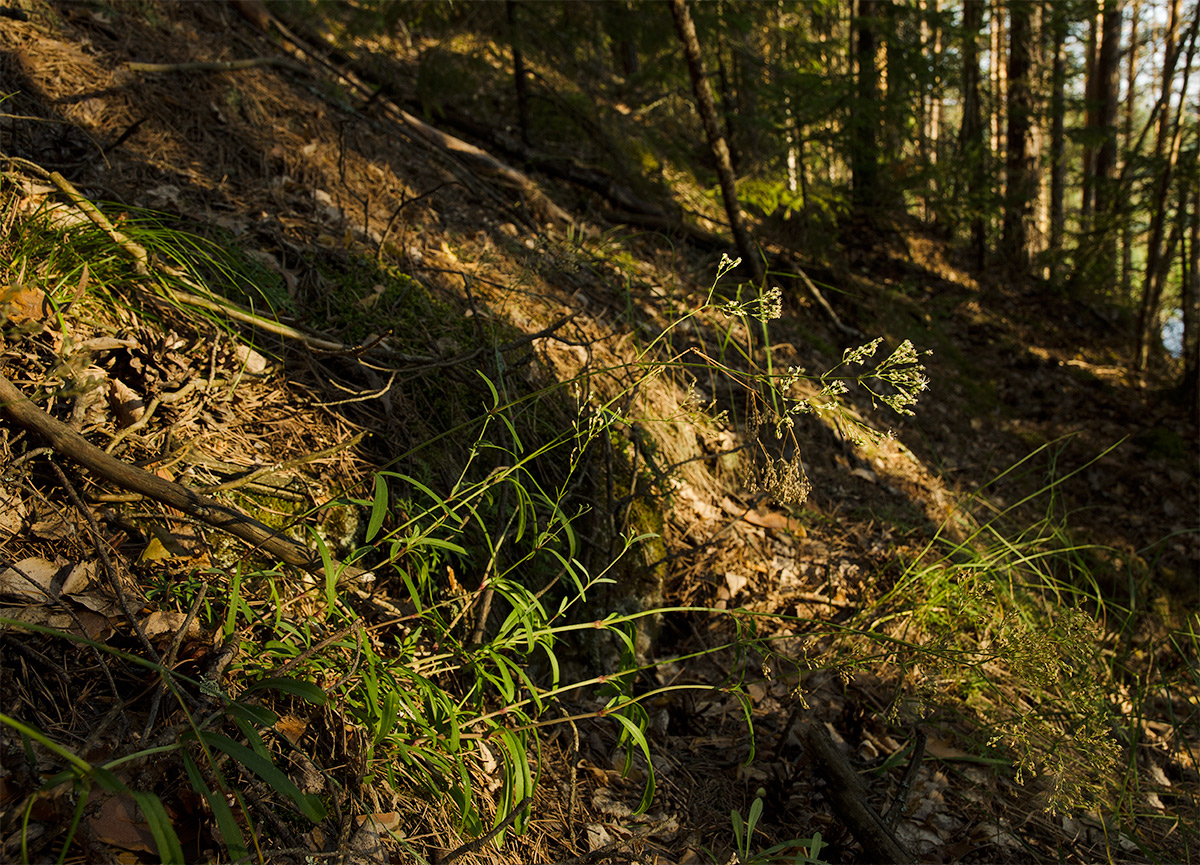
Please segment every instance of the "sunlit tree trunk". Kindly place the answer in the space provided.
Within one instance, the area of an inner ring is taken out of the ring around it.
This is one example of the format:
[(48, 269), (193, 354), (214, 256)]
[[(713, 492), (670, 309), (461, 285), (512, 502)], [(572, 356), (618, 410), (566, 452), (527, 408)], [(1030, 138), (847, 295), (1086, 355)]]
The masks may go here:
[(982, 270), (985, 264), (986, 240), (984, 205), (986, 178), (984, 135), (980, 97), (980, 72), (978, 52), (978, 35), (982, 27), (985, 0), (965, 0), (963, 14), (963, 70), (962, 75), (963, 109), (958, 149), (965, 164), (968, 208), (970, 216), (970, 257), (976, 269)]
[[(990, 143), (991, 167), (989, 174), (991, 182), (990, 198), (993, 202), (1001, 198), (1001, 190), (1005, 188), (1006, 152), (1005, 131), (1007, 100), (1006, 4), (1006, 0), (991, 0), (989, 29), (990, 35), (989, 74), (990, 82), (988, 106), (991, 137)], [(989, 233), (994, 230), (991, 208), (988, 209)]]
[(729, 150), (721, 129), (711, 89), (704, 68), (695, 27), (685, 0), (668, 0), (684, 53), (692, 84), (696, 104), (716, 166), (725, 207), (736, 245), (744, 263), (749, 267), (756, 283), (762, 283), (764, 276), (763, 263), (745, 227), (737, 196), (735, 180)]

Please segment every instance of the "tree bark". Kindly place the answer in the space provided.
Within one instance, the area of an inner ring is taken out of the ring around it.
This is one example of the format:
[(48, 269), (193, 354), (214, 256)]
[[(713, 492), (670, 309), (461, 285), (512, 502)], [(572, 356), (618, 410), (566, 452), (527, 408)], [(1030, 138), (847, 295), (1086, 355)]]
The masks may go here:
[(750, 269), (755, 283), (762, 283), (765, 275), (762, 260), (745, 227), (737, 196), (735, 178), (728, 147), (721, 130), (710, 85), (704, 69), (696, 30), (685, 0), (668, 0), (688, 67), (697, 108), (714, 158), (726, 211), (739, 254)]
[(1007, 103), (1007, 132), (1006, 179), (1003, 230), (1003, 247), (1006, 260), (1017, 273), (1027, 273), (1030, 264), (1028, 227), (1035, 193), (1035, 177), (1030, 165), (1027, 152), (1031, 110), (1031, 94), (1029, 76), (1031, 44), (1031, 0), (1012, 0), (1009, 7), (1009, 24), (1010, 46), (1007, 73), (1008, 98)]
[[(1183, 342), (1184, 372), (1182, 385), (1193, 419), (1200, 413), (1200, 315), (1200, 178), (1193, 178), (1190, 221), (1188, 234), (1189, 248), (1187, 273), (1181, 291), (1181, 306), (1183, 322)], [(1197, 130), (1200, 134), (1200, 112), (1197, 116)]]
[[(1124, 102), (1125, 109), (1123, 119), (1122, 138), (1126, 155), (1122, 168), (1122, 178), (1126, 175), (1130, 157), (1133, 152), (1133, 124), (1139, 44), (1138, 39), (1139, 22), (1141, 9), (1141, 0), (1134, 0), (1131, 13), (1130, 34), (1126, 71), (1126, 86)], [(1131, 297), (1132, 279), (1132, 265), (1133, 231), (1131, 223), (1132, 215), (1127, 207), (1121, 217), (1121, 277), (1120, 284), (1122, 297), (1127, 300)]]
[(876, 34), (878, 11), (877, 0), (857, 0), (857, 20), (853, 28), (854, 57), (857, 79), (857, 100), (852, 109), (849, 122), (850, 130), (852, 202), (859, 211), (875, 209), (880, 203), (878, 155), (878, 131), (880, 111), (879, 74), (876, 62)]
[(1051, 261), (1057, 262), (1061, 256), (1065, 223), (1064, 201), (1066, 168), (1064, 120), (1065, 114), (1065, 85), (1066, 77), (1064, 45), (1068, 30), (1066, 11), (1062, 3), (1052, 3), (1052, 38), (1054, 42), (1052, 69), (1050, 168), (1050, 235), (1049, 248)]
[(980, 100), (980, 73), (978, 51), (978, 35), (982, 26), (985, 0), (965, 0), (963, 14), (963, 70), (962, 74), (963, 110), (959, 141), (959, 150), (965, 165), (968, 208), (970, 216), (970, 258), (977, 271), (985, 267), (986, 237), (984, 215), (986, 175), (984, 133)]
[(518, 108), (518, 125), (521, 143), (530, 146), (529, 129), (528, 88), (527, 77), (522, 53), (518, 43), (516, 20), (517, 3), (513, 0), (506, 0), (506, 19), (513, 66), (513, 79)]
[(1116, 126), (1122, 17), (1122, 0), (1105, 0), (1102, 18), (1101, 41), (1096, 63), (1094, 96), (1096, 103), (1094, 132), (1100, 143), (1096, 149), (1093, 167), (1094, 217), (1097, 257), (1095, 261), (1095, 277), (1099, 285), (1111, 286), (1116, 276), (1116, 240), (1114, 220), (1117, 203), (1113, 192), (1112, 175), (1117, 153), (1117, 131)]

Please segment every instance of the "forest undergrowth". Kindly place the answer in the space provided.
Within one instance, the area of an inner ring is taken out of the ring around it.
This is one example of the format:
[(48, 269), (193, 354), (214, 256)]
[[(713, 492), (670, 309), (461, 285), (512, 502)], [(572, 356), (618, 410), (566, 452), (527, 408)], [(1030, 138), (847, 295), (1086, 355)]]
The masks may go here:
[[(150, 5), (138, 19), (115, 7), (82, 16), (68, 3), (4, 32), (7, 116), (0, 208), (4, 327), (0, 356), (6, 423), (0, 436), (0, 749), (0, 836), (6, 861), (161, 861), (536, 862), (1193, 861), (1200, 842), (1198, 540), (1187, 511), (1195, 499), (1194, 427), (1178, 408), (1112, 373), (1103, 358), (1040, 340), (1019, 287), (960, 271), (948, 245), (903, 222), (868, 252), (829, 251), (812, 291), (777, 259), (760, 287), (707, 240), (609, 223), (594, 202), (548, 180), (521, 195), (344, 100), (353, 87), (310, 59), (237, 70), (173, 70), (204, 96), (181, 103), (178, 81), (152, 71), (131, 91), (127, 60), (179, 60), (193, 36), (235, 26), (227, 8)], [(172, 118), (71, 174), (50, 157), (59, 133), (115, 141), (144, 99)], [(88, 123), (61, 107), (82, 80), (112, 85)], [(180, 135), (201, 105), (221, 117), (222, 132)], [(675, 193), (717, 219), (712, 199), (680, 173)], [(240, 21), (239, 45), (266, 54), (272, 43)], [(566, 200), (590, 222), (556, 223), (553, 209)], [(85, 32), (105, 41), (94, 56), (77, 50)]]

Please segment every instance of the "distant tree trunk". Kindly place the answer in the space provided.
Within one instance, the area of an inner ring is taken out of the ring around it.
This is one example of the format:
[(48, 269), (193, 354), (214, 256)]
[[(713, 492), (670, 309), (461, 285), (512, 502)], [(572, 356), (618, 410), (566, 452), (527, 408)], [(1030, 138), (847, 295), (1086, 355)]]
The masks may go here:
[(1156, 329), (1165, 273), (1163, 242), (1171, 184), (1178, 162), (1182, 137), (1181, 113), (1183, 108), (1196, 48), (1197, 30), (1200, 25), (1200, 9), (1194, 13), (1188, 37), (1189, 41), (1179, 102), (1173, 119), (1171, 110), (1174, 75), (1174, 63), (1169, 62), (1164, 65), (1162, 88), (1162, 104), (1155, 150), (1160, 166), (1153, 199), (1150, 204), (1151, 220), (1141, 301), (1138, 314), (1134, 361), (1135, 370), (1141, 372), (1146, 368)]
[(960, 132), (959, 149), (965, 165), (968, 208), (970, 223), (970, 257), (976, 270), (982, 270), (985, 264), (986, 241), (984, 203), (986, 176), (983, 123), (980, 101), (980, 71), (978, 53), (978, 35), (982, 26), (985, 0), (965, 0), (963, 14), (963, 109)]
[[(1007, 101), (1006, 0), (991, 0), (989, 25), (990, 37), (989, 72), (990, 83), (988, 105), (990, 131), (989, 189), (989, 203), (1002, 200), (1002, 190), (1006, 188), (1005, 172), (1006, 168), (1006, 117)], [(994, 212), (989, 206), (988, 221), (990, 235), (995, 233)]]
[(1053, 51), (1051, 92), (1050, 193), (1050, 236), (1049, 247), (1052, 261), (1058, 262), (1062, 251), (1065, 224), (1064, 203), (1066, 161), (1064, 128), (1065, 106), (1065, 84), (1066, 78), (1064, 46), (1068, 30), (1068, 25), (1065, 7), (1060, 3), (1051, 3)]
[[(1200, 333), (1197, 329), (1200, 325), (1200, 178), (1193, 176), (1189, 233), (1189, 249), (1187, 274), (1181, 289), (1181, 304), (1183, 323), (1183, 338), (1184, 372), (1182, 386), (1190, 407), (1191, 415), (1194, 419), (1200, 411)], [(1200, 135), (1200, 114), (1197, 114), (1197, 131)]]
[(516, 20), (517, 3), (513, 0), (506, 0), (506, 17), (514, 74), (514, 85), (518, 108), (518, 125), (521, 142), (526, 146), (530, 145), (527, 77), (522, 53), (520, 48)]
[(857, 18), (854, 28), (854, 56), (857, 78), (857, 98), (849, 119), (850, 132), (852, 188), (852, 200), (858, 210), (870, 210), (880, 205), (878, 151), (878, 134), (880, 105), (879, 92), (879, 74), (876, 62), (876, 36), (878, 12), (877, 0), (857, 0)]
[(684, 51), (698, 111), (715, 161), (725, 207), (736, 245), (744, 262), (750, 269), (756, 283), (762, 283), (764, 276), (763, 262), (751, 240), (744, 224), (737, 196), (735, 180), (728, 147), (721, 130), (710, 85), (704, 69), (696, 30), (685, 0), (668, 0), (677, 32)]
[(1109, 287), (1116, 280), (1116, 237), (1114, 231), (1114, 216), (1118, 205), (1113, 194), (1112, 173), (1116, 162), (1117, 144), (1116, 118), (1117, 114), (1120, 48), (1122, 25), (1122, 0), (1105, 0), (1102, 21), (1101, 42), (1095, 70), (1096, 136), (1100, 141), (1094, 155), (1094, 221), (1097, 243), (1097, 254), (1095, 276), (1101, 286)]
[(626, 78), (638, 74), (640, 67), (636, 41), (631, 36), (638, 26), (638, 13), (634, 8), (631, 0), (620, 0), (604, 6), (611, 14), (609, 33), (612, 40), (612, 49), (618, 70), (622, 76)]
[(1003, 227), (1003, 247), (1006, 260), (1018, 273), (1027, 273), (1030, 263), (1028, 226), (1035, 194), (1035, 176), (1029, 164), (1027, 149), (1031, 110), (1031, 97), (1029, 75), (1031, 43), (1031, 0), (1011, 0), (1009, 8), (1009, 25), (1010, 45), (1007, 75), (1008, 96), (1007, 105), (1007, 145), (1005, 201)]
[[(1085, 128), (1094, 129), (1097, 125), (1097, 115), (1098, 101), (1096, 96), (1097, 82), (1096, 76), (1098, 55), (1100, 46), (1100, 10), (1097, 0), (1089, 0), (1083, 5), (1087, 11), (1089, 25), (1085, 61)], [(1090, 227), (1094, 201), (1094, 172), (1095, 150), (1094, 143), (1088, 140), (1083, 147), (1082, 156), (1082, 193), (1080, 211), (1081, 226), (1086, 232)]]
[[(939, 0), (921, 0), (920, 5), (925, 15), (922, 19), (922, 40), (930, 68), (927, 82), (922, 90), (922, 144), (924, 163), (933, 169), (938, 165), (942, 100), (940, 72), (942, 45), (942, 29), (937, 24)], [(937, 200), (938, 172), (930, 171), (929, 194), (925, 196), (924, 218), (927, 223), (932, 219), (931, 199)]]
[[(1131, 15), (1129, 47), (1127, 58), (1122, 138), (1126, 155), (1122, 168), (1122, 178), (1126, 175), (1129, 161), (1133, 153), (1133, 121), (1138, 64), (1139, 36), (1138, 32), (1141, 7), (1141, 0), (1134, 0)], [(1131, 208), (1124, 208), (1121, 218), (1121, 276), (1120, 285), (1122, 298), (1127, 300), (1131, 297), (1133, 236)]]

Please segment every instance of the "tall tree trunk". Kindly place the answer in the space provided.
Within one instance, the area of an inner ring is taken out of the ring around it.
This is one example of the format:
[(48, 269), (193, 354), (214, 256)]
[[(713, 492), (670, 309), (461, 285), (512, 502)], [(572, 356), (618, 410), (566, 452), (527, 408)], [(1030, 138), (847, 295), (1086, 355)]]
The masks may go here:
[(1008, 88), (1006, 178), (1003, 230), (1003, 245), (1006, 261), (1019, 273), (1027, 273), (1030, 264), (1028, 227), (1035, 190), (1035, 176), (1029, 164), (1027, 149), (1031, 110), (1031, 96), (1029, 76), (1031, 45), (1031, 0), (1011, 0), (1009, 11), (1010, 48), (1007, 75)]
[(526, 146), (530, 145), (527, 77), (523, 57), (518, 40), (516, 21), (517, 3), (513, 0), (506, 0), (506, 19), (513, 66), (514, 85), (518, 108), (518, 125), (521, 142)]
[[(1171, 183), (1177, 166), (1182, 136), (1181, 114), (1184, 104), (1197, 44), (1197, 31), (1200, 26), (1200, 9), (1195, 9), (1189, 30), (1187, 54), (1179, 102), (1173, 117), (1171, 112), (1174, 63), (1165, 63), (1162, 84), (1162, 104), (1155, 153), (1160, 165), (1151, 206), (1151, 223), (1147, 246), (1145, 275), (1136, 328), (1134, 364), (1135, 371), (1142, 372), (1148, 363), (1150, 348), (1154, 340), (1163, 286), (1162, 280), (1164, 252), (1162, 248)], [(1177, 9), (1178, 0), (1173, 2)]]
[[(1088, 17), (1088, 35), (1085, 60), (1085, 127), (1092, 130), (1097, 124), (1096, 112), (1098, 103), (1096, 97), (1097, 80), (1096, 79), (1097, 61), (1100, 45), (1100, 12), (1097, 0), (1089, 0), (1084, 4)], [(1094, 200), (1094, 172), (1095, 146), (1089, 141), (1084, 144), (1082, 155), (1082, 194), (1080, 212), (1081, 228), (1087, 230), (1090, 226)]]
[[(922, 12), (922, 41), (930, 68), (927, 81), (922, 89), (922, 141), (924, 162), (931, 168), (936, 168), (939, 157), (940, 131), (942, 102), (941, 98), (942, 86), (940, 74), (942, 43), (942, 30), (937, 21), (939, 0), (919, 0)], [(934, 215), (931, 210), (932, 199), (936, 201), (938, 188), (938, 172), (930, 171), (929, 194), (924, 197), (924, 221), (929, 222)]]
[(1116, 127), (1121, 33), (1122, 29), (1122, 0), (1105, 0), (1102, 21), (1101, 42), (1095, 70), (1096, 136), (1100, 141), (1095, 153), (1094, 164), (1094, 222), (1097, 254), (1095, 276), (1101, 286), (1110, 287), (1116, 279), (1116, 240), (1114, 218), (1117, 203), (1113, 194), (1112, 175), (1117, 153), (1117, 131)]
[(1049, 247), (1052, 261), (1058, 262), (1061, 256), (1065, 224), (1064, 201), (1066, 164), (1064, 127), (1065, 107), (1065, 84), (1066, 78), (1064, 45), (1068, 31), (1066, 10), (1062, 3), (1052, 2), (1052, 37), (1054, 45), (1053, 50), (1051, 93), (1050, 192), (1050, 236)]
[[(1005, 187), (1006, 151), (1007, 70), (1006, 33), (1006, 0), (991, 0), (990, 19), (990, 50), (989, 61), (990, 95), (988, 102), (991, 137), (990, 144), (990, 201), (1002, 201), (1002, 191)], [(989, 207), (989, 233), (995, 230), (993, 216)]]
[(728, 147), (722, 133), (709, 82), (704, 69), (696, 30), (685, 0), (668, 0), (687, 64), (698, 111), (714, 158), (726, 211), (738, 251), (744, 262), (750, 269), (756, 284), (762, 284), (764, 277), (763, 262), (746, 229), (737, 196), (735, 178)]
[(858, 210), (870, 210), (880, 205), (878, 153), (878, 135), (880, 104), (879, 93), (879, 74), (876, 62), (876, 33), (878, 25), (878, 9), (876, 0), (857, 0), (857, 16), (854, 25), (854, 58), (857, 77), (857, 101), (852, 110), (849, 122), (851, 151), (852, 201)]
[[(1129, 48), (1127, 58), (1122, 137), (1124, 144), (1125, 157), (1122, 167), (1122, 178), (1126, 176), (1129, 162), (1133, 154), (1133, 120), (1138, 67), (1139, 35), (1141, 0), (1134, 0), (1131, 13)], [(1121, 217), (1121, 278), (1120, 283), (1121, 295), (1126, 301), (1131, 297), (1133, 234), (1131, 209), (1126, 207)]]
[[(1181, 304), (1183, 323), (1183, 338), (1184, 372), (1182, 384), (1193, 419), (1200, 413), (1200, 315), (1200, 177), (1193, 177), (1190, 221), (1188, 235), (1189, 239), (1188, 272), (1181, 289)], [(1197, 116), (1197, 134), (1200, 135), (1200, 112)]]
[(970, 218), (970, 257), (977, 271), (984, 269), (986, 248), (985, 213), (986, 158), (980, 98), (980, 71), (978, 53), (978, 36), (983, 23), (985, 0), (964, 0), (963, 21), (963, 109), (959, 142), (959, 150), (965, 164), (968, 207)]

